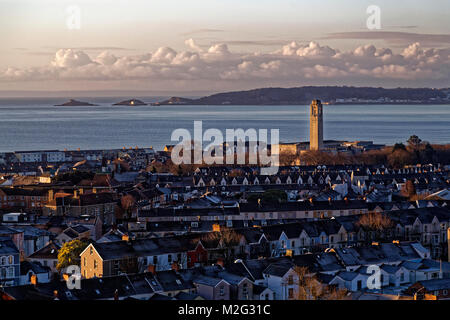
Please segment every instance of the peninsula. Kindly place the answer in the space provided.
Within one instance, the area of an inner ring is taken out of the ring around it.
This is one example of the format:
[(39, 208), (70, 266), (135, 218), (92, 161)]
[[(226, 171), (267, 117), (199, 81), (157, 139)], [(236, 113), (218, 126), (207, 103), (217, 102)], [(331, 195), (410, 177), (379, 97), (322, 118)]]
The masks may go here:
[(312, 99), (319, 98), (325, 104), (450, 104), (450, 89), (418, 88), (389, 88), (332, 86), (304, 86), (306, 87), (282, 88), (263, 88), (244, 91), (238, 91), (214, 94), (197, 99), (192, 99), (177, 97), (173, 97), (164, 101), (155, 103), (154, 105), (289, 105), (308, 104)]

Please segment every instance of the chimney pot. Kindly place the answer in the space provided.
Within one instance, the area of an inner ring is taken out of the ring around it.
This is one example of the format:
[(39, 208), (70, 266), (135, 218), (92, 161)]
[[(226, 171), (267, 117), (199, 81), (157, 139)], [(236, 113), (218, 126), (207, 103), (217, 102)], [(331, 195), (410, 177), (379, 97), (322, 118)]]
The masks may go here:
[(224, 267), (224, 259), (222, 258), (218, 258), (216, 264), (222, 267)]
[(154, 265), (149, 265), (148, 268), (148, 272), (152, 273), (153, 274), (157, 273), (156, 272), (156, 266)]

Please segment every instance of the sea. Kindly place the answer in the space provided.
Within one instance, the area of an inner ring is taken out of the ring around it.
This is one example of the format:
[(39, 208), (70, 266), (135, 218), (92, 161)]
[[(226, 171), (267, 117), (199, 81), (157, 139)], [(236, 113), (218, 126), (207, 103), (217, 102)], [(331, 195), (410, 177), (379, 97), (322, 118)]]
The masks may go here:
[[(76, 99), (98, 104), (98, 106), (65, 107), (53, 105), (66, 102), (68, 99), (46, 98), (1, 98), (0, 103), (0, 152), (42, 150), (111, 149), (143, 147), (151, 147), (161, 151), (166, 144), (176, 144), (171, 139), (172, 132), (179, 128), (187, 129), (193, 134), (194, 121), (203, 120), (203, 129), (216, 128), (222, 131), (225, 136), (225, 129), (279, 129), (280, 142), (296, 142), (309, 140), (309, 105), (250, 106), (230, 105), (115, 106), (112, 104), (121, 100), (112, 98)], [(377, 144), (392, 144), (406, 141), (410, 136), (415, 134), (423, 140), (438, 144), (450, 143), (450, 105), (324, 105), (324, 139), (354, 141), (358, 140), (371, 141)]]

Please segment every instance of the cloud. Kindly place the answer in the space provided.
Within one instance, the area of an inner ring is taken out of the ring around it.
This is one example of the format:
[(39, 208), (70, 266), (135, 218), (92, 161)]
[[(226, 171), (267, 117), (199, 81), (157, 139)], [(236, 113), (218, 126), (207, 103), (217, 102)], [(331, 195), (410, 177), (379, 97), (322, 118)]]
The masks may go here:
[(302, 57), (331, 57), (335, 55), (337, 51), (328, 46), (321, 46), (316, 42), (311, 42), (307, 45), (301, 45), (296, 42), (292, 42), (289, 44), (284, 46), (279, 52), (284, 55), (296, 55)]
[(438, 86), (442, 87), (450, 85), (450, 49), (424, 48), (417, 41), (396, 51), (390, 48), (379, 48), (371, 44), (344, 51), (314, 42), (306, 44), (291, 42), (270, 53), (252, 52), (238, 53), (231, 51), (225, 43), (215, 44), (203, 51), (192, 39), (186, 40), (187, 50), (177, 51), (169, 47), (162, 47), (146, 54), (117, 56), (106, 50), (96, 56), (92, 56), (81, 50), (69, 49), (61, 49), (56, 52), (53, 58), (47, 65), (30, 68), (21, 68), (11, 67), (0, 71), (0, 84), (15, 82), (23, 84), (28, 82), (43, 83), (52, 82), (69, 84), (74, 81), (90, 82), (95, 89), (95, 83), (119, 81), (121, 85), (135, 81), (150, 85), (165, 85), (167, 89), (177, 85), (185, 90), (203, 90), (210, 87), (237, 89), (270, 85), (284, 86), (295, 85), (322, 84), (394, 86)]
[(56, 52), (55, 57), (51, 63), (53, 66), (67, 68), (65, 67), (74, 68), (82, 66), (89, 64), (93, 62), (87, 54), (82, 51), (77, 51), (70, 49), (65, 50), (61, 49)]
[(450, 44), (450, 34), (431, 34), (413, 33), (405, 32), (383, 31), (365, 31), (361, 32), (347, 32), (333, 33), (329, 34), (322, 39), (353, 39), (376, 40), (383, 40), (392, 45), (404, 45), (413, 42), (419, 42), (423, 45), (430, 46), (440, 46)]
[(187, 40), (185, 40), (185, 45), (189, 47), (189, 48), (194, 50), (197, 51), (203, 51), (201, 47), (197, 45), (193, 39), (191, 38)]

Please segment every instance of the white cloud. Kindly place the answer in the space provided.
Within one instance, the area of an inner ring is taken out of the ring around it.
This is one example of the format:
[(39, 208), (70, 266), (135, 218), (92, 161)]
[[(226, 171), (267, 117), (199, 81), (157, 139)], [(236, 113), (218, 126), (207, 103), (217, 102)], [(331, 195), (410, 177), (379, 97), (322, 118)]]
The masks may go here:
[(0, 82), (65, 81), (108, 81), (119, 80), (124, 83), (129, 80), (147, 80), (159, 83), (163, 81), (182, 81), (185, 90), (193, 90), (204, 89), (204, 84), (224, 85), (237, 89), (241, 88), (243, 84), (255, 87), (267, 84), (285, 86), (294, 84), (303, 85), (321, 83), (349, 84), (353, 85), (364, 84), (383, 85), (388, 82), (398, 85), (433, 84), (438, 83), (442, 86), (450, 86), (450, 51), (446, 49), (423, 49), (419, 43), (413, 43), (399, 53), (395, 53), (389, 48), (377, 48), (373, 45), (368, 44), (349, 51), (342, 51), (314, 42), (304, 45), (292, 42), (271, 53), (252, 52), (242, 53), (231, 52), (226, 44), (215, 44), (207, 50), (203, 50), (195, 44), (194, 40), (190, 39), (185, 43), (190, 50), (178, 52), (170, 47), (161, 47), (152, 53), (130, 56), (116, 56), (106, 51), (92, 58), (83, 51), (68, 49), (58, 50), (48, 65), (30, 68), (20, 68), (10, 67), (0, 72)]
[(82, 51), (76, 51), (72, 49), (61, 49), (57, 51), (53, 60), (51, 63), (53, 66), (70, 68), (82, 66), (92, 63), (92, 61), (88, 55)]

